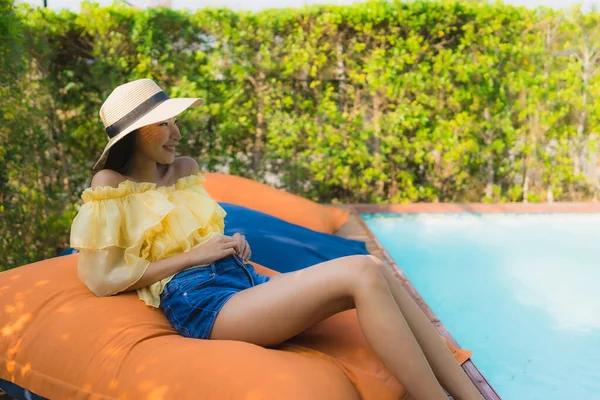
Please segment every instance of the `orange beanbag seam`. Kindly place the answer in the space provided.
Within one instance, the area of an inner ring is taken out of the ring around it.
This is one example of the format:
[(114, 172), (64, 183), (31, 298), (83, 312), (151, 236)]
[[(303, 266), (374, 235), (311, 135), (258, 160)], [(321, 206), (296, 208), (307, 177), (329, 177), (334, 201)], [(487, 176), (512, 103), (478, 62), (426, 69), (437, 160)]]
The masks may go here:
[[(107, 398), (105, 394), (101, 394), (97, 392), (86, 390), (83, 388), (73, 385), (66, 381), (58, 379), (39, 371), (32, 369), (29, 365), (24, 366), (14, 361), (15, 360), (9, 361), (5, 358), (0, 356), (0, 368), (5, 369), (11, 373), (11, 377), (5, 377), (0, 374), (0, 378), (11, 382), (18, 385), (20, 384), (15, 378), (15, 373), (18, 371), (23, 378), (25, 374), (31, 374), (36, 375), (42, 379), (46, 379), (59, 384), (67, 386), (77, 393), (82, 393), (86, 395), (94, 395), (103, 398)], [(36, 391), (32, 391), (34, 394), (46, 397)], [(30, 380), (35, 380), (35, 378), (27, 378)], [(25, 382), (21, 382), (22, 386)], [(108, 397), (112, 399), (113, 397)]]

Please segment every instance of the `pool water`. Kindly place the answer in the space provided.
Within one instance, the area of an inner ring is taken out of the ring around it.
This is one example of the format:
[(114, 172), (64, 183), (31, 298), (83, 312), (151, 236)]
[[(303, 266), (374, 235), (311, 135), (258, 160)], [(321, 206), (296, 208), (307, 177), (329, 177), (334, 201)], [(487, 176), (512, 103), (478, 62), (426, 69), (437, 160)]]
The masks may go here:
[(577, 400), (600, 399), (600, 214), (491, 214), (483, 215), (461, 214), (362, 214), (363, 220), (405, 273), (420, 294), (463, 348), (474, 351), (472, 360), (501, 397), (508, 400), (559, 399)]

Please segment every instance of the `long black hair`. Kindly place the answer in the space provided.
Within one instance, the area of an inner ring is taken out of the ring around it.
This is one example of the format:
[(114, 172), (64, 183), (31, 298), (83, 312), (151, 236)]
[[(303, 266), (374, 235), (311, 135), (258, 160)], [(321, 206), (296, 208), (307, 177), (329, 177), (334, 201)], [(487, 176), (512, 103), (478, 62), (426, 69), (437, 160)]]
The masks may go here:
[[(94, 175), (103, 169), (110, 169), (123, 174), (125, 173), (125, 168), (133, 153), (136, 139), (140, 132), (140, 127), (125, 136), (112, 146), (109, 151), (106, 161), (103, 167), (92, 171), (92, 175), (87, 186), (91, 187), (91, 181)], [(158, 165), (163, 165), (165, 164), (158, 163)]]
[(122, 174), (128, 161), (133, 153), (136, 137), (139, 133), (139, 129), (126, 135), (114, 145), (110, 149), (105, 163), (102, 169), (111, 169)]

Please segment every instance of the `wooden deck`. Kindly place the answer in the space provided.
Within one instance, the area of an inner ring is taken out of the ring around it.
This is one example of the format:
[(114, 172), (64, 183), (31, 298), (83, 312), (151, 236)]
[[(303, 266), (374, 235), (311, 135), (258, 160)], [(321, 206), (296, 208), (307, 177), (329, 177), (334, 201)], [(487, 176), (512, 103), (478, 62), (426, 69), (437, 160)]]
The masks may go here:
[[(382, 260), (394, 273), (402, 285), (409, 293), (424, 312), (441, 335), (448, 339), (456, 348), (461, 348), (458, 343), (435, 315), (431, 309), (418, 293), (399, 266), (394, 261), (367, 226), (359, 214), (359, 207), (351, 205), (349, 206), (338, 206), (339, 208), (348, 209), (351, 213), (348, 221), (340, 230), (336, 232), (337, 236), (366, 242), (366, 246), (368, 251)], [(469, 360), (463, 364), (463, 368), (467, 374), (482, 394), (486, 400), (499, 400), (500, 397), (491, 386), (472, 361)], [(369, 209), (366, 204), (360, 212), (383, 212), (381, 211), (362, 211)]]

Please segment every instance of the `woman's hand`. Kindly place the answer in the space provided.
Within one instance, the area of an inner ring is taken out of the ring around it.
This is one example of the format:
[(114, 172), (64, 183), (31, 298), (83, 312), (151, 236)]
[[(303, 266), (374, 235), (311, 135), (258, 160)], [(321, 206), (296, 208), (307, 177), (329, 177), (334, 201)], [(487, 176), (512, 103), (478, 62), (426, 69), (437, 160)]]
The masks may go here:
[(225, 257), (238, 253), (240, 246), (239, 239), (225, 235), (215, 235), (205, 242), (198, 246), (187, 252), (188, 256), (188, 266), (203, 265), (210, 264)]
[(240, 234), (241, 233), (236, 233), (231, 237), (233, 238), (237, 241), (238, 245), (237, 250), (238, 248), (238, 252), (237, 254), (246, 264), (250, 258), (251, 254), (250, 246), (249, 245), (245, 238), (245, 236)]

